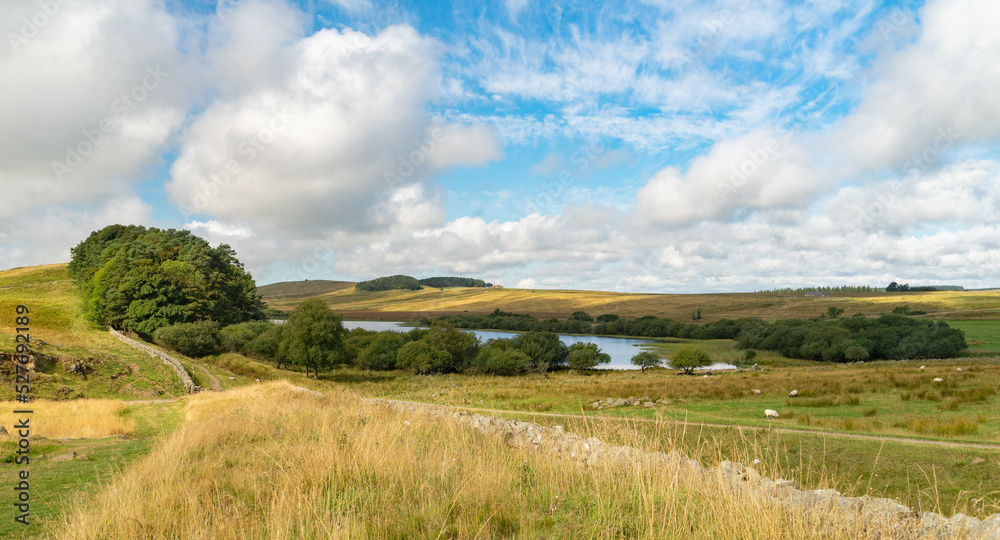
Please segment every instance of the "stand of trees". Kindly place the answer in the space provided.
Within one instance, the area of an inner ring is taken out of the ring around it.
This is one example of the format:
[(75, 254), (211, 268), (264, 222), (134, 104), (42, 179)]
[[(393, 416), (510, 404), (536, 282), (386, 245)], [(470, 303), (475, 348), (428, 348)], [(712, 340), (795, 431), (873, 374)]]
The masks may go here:
[(405, 275), (393, 275), (360, 282), (355, 285), (355, 290), (368, 292), (394, 290), (419, 290), (424, 286), (434, 288), (459, 287), (493, 287), (491, 284), (479, 279), (460, 277), (431, 277), (418, 280), (413, 277)]
[(435, 288), (458, 287), (492, 287), (492, 284), (479, 279), (460, 277), (432, 277), (419, 280), (419, 284), (428, 287)]
[(148, 338), (161, 328), (177, 324), (213, 321), (221, 326), (264, 318), (264, 306), (251, 275), (246, 272), (230, 247), (224, 243), (213, 249), (205, 240), (185, 230), (163, 230), (138, 226), (111, 225), (93, 233), (71, 250), (72, 256), (68, 271), (81, 288), (86, 318), (94, 323), (129, 330)]
[(422, 288), (417, 279), (413, 277), (404, 275), (393, 275), (360, 282), (355, 285), (355, 290), (369, 292), (393, 290), (418, 290)]
[(768, 322), (756, 318), (724, 319), (703, 324), (686, 323), (650, 316), (633, 319), (610, 319), (602, 315), (596, 319), (608, 322), (588, 323), (581, 314), (565, 321), (550, 319), (541, 321), (529, 315), (504, 312), (498, 309), (489, 315), (459, 315), (439, 317), (435, 321), (452, 325), (457, 328), (627, 336), (634, 337), (674, 337), (686, 339), (735, 339), (742, 348), (778, 351), (787, 357), (841, 362), (883, 359), (953, 357), (967, 347), (963, 333), (942, 322), (912, 318), (900, 313), (889, 314), (873, 319), (862, 317), (819, 319), (790, 319)]

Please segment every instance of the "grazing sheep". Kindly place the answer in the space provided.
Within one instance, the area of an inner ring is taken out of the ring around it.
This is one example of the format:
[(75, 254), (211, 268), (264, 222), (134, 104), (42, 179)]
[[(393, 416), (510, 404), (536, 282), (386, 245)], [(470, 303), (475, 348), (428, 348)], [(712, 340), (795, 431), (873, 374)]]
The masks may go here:
[(770, 419), (773, 418), (778, 418), (780, 414), (776, 411), (770, 409), (766, 409), (764, 412), (766, 418)]
[(941, 378), (934, 378), (932, 381), (932, 382), (936, 383), (940, 383), (945, 381)]
[(960, 367), (958, 368), (957, 369), (958, 372), (962, 372), (962, 368)]
[(754, 395), (761, 395), (762, 393), (763, 392), (759, 389), (753, 389), (752, 391)]
[(797, 390), (793, 390), (788, 393), (789, 397), (795, 397), (798, 395), (798, 391)]
[(921, 365), (923, 366), (920, 366), (920, 370), (923, 371), (925, 370), (925, 366)]

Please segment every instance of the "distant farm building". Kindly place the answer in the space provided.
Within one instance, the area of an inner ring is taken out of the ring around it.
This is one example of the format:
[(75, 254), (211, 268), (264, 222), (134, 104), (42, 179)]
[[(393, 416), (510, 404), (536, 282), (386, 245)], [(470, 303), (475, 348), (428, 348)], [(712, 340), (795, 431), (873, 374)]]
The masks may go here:
[(827, 297), (830, 295), (826, 292), (813, 291), (811, 292), (806, 292), (805, 295), (807, 297)]
[(503, 286), (498, 284), (494, 284), (492, 287), (492, 288), (497, 289), (501, 289), (505, 288)]

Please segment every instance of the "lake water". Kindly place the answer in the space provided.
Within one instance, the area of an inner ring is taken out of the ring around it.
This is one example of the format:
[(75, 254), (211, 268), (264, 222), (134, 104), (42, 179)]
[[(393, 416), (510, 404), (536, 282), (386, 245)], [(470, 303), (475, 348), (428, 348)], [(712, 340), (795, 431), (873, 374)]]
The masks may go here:
[[(559, 335), (560, 340), (568, 346), (577, 343), (595, 343), (605, 353), (611, 355), (611, 362), (600, 366), (601, 369), (639, 369), (630, 363), (631, 358), (640, 351), (643, 345), (654, 343), (653, 340), (644, 339), (595, 336)], [(383, 331), (387, 330), (405, 332), (413, 328), (402, 323), (391, 321), (344, 321), (343, 326), (348, 329), (360, 328), (373, 331)], [(485, 343), (488, 339), (516, 337), (517, 333), (488, 330), (462, 330), (472, 333), (481, 339)], [(723, 363), (716, 363), (706, 369), (721, 370), (735, 369), (734, 365)]]

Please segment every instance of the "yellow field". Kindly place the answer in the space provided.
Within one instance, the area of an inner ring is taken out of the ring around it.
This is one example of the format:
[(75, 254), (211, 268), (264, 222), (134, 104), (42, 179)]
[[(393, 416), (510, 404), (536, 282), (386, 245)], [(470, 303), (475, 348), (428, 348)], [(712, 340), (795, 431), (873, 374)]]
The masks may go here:
[[(13, 427), (18, 419), (29, 418), (31, 436), (50, 439), (63, 438), (83, 438), (92, 439), (117, 435), (131, 435), (135, 429), (135, 420), (122, 418), (127, 406), (122, 401), (106, 399), (91, 399), (87, 400), (59, 401), (37, 400), (27, 405), (14, 402), (0, 402), (0, 425), (4, 426), (12, 437), (16, 437), (16, 432)], [(13, 414), (15, 409), (29, 409), (33, 411), (30, 416)]]
[(411, 417), (362, 403), (351, 392), (340, 391), (322, 397), (279, 382), (189, 398), (186, 423), (148, 456), (114, 479), (94, 500), (82, 500), (50, 533), (55, 538), (616, 538), (881, 538), (885, 532), (877, 523), (865, 528), (847, 525), (839, 512), (809, 513), (784, 508), (759, 493), (735, 487), (724, 489), (716, 477), (683, 474), (671, 467), (599, 464), (590, 467), (535, 452), (510, 449), (497, 439), (441, 418)]
[(928, 317), (958, 319), (985, 319), (1000, 320), (1000, 290), (980, 291), (942, 291), (919, 293), (833, 293), (828, 297), (807, 297), (800, 293), (644, 294), (570, 290), (453, 288), (443, 289), (427, 288), (417, 291), (358, 292), (337, 281), (337, 287), (322, 288), (314, 285), (306, 295), (299, 289), (295, 295), (290, 293), (292, 284), (280, 284), (261, 287), (265, 299), (270, 306), (283, 311), (290, 311), (297, 304), (311, 297), (321, 298), (335, 310), (364, 318), (378, 318), (381, 312), (388, 318), (412, 320), (425, 316), (461, 313), (488, 313), (497, 308), (508, 312), (527, 313), (544, 318), (552, 317), (565, 318), (575, 311), (585, 311), (594, 316), (609, 312), (627, 318), (651, 315), (689, 321), (694, 311), (701, 310), (702, 320), (708, 321), (724, 318), (757, 317), (768, 319), (820, 316), (831, 306), (843, 308), (846, 315), (889, 313), (894, 307), (907, 305), (913, 310), (928, 311)]

